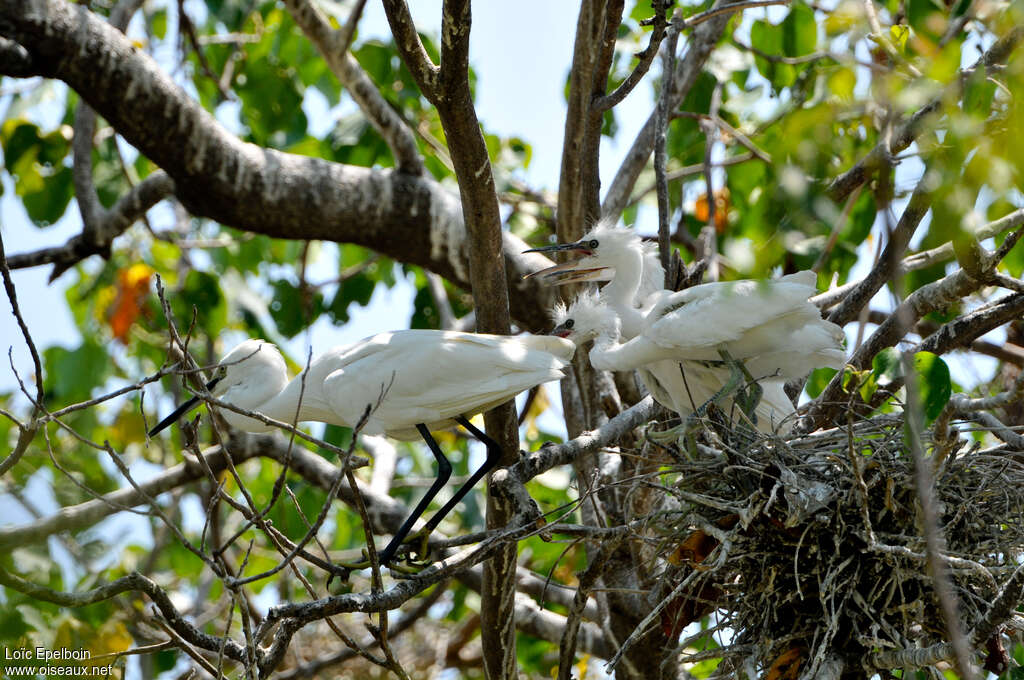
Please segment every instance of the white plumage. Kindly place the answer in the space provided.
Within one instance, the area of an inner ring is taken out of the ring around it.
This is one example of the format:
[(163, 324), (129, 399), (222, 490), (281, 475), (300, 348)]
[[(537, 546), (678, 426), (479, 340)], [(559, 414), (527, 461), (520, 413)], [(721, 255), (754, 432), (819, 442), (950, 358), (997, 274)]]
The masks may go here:
[[(316, 421), (355, 427), (368, 406), (373, 408), (362, 431), (366, 434), (385, 434), (402, 440), (422, 436), (439, 462), (439, 477), (381, 555), (381, 563), (389, 561), (423, 510), (448, 479), (451, 467), (428, 431), (462, 425), (488, 446), (487, 460), (424, 527), (429, 532), (484, 474), (498, 462), (501, 452), (496, 443), (470, 424), (466, 418), (487, 410), (539, 384), (561, 378), (576, 349), (571, 341), (551, 336), (501, 336), (433, 330), (403, 330), (375, 335), (353, 344), (333, 348), (314, 359), (305, 373), (289, 381), (284, 359), (275, 345), (258, 339), (245, 340), (224, 356), (207, 388), (221, 401), (286, 423)], [(260, 421), (222, 408), (223, 418), (232, 426), (248, 432), (266, 432), (274, 428)], [(196, 396), (150, 430), (151, 436), (168, 426), (199, 401)]]
[(596, 344), (590, 355), (593, 366), (613, 370), (638, 369), (651, 394), (661, 403), (684, 415), (714, 396), (730, 376), (730, 370), (721, 364), (721, 349), (744, 364), (759, 381), (765, 393), (756, 411), (759, 429), (767, 430), (794, 411), (783, 389), (785, 380), (802, 376), (820, 366), (841, 367), (846, 357), (841, 347), (842, 329), (822, 319), (819, 312), (807, 299), (816, 292), (814, 272), (801, 272), (773, 281), (741, 281), (704, 284), (677, 292), (662, 289), (663, 270), (652, 247), (644, 243), (634, 231), (600, 222), (578, 242), (534, 249), (538, 251), (572, 251), (579, 257), (533, 274), (556, 284), (582, 280), (610, 280), (597, 296), (583, 294), (561, 317), (575, 319), (575, 332), (568, 337), (593, 336)]
[[(487, 410), (539, 384), (560, 379), (575, 350), (569, 342), (549, 336), (503, 336), (430, 330), (405, 330), (378, 334), (352, 344), (333, 348), (314, 358), (308, 369), (298, 422), (317, 421), (354, 427), (368, 405), (380, 404), (370, 415), (362, 431), (366, 434), (384, 434), (398, 439), (413, 440), (419, 437), (415, 426), (422, 423), (430, 430), (453, 428), (456, 415), (468, 417)], [(275, 345), (261, 340), (246, 340), (230, 351), (220, 362), (225, 374), (210, 392), (225, 402), (289, 423), (295, 419), (303, 377), (297, 376), (289, 382), (285, 363)], [(231, 426), (250, 432), (267, 432), (273, 428), (259, 421), (226, 410), (222, 413)]]

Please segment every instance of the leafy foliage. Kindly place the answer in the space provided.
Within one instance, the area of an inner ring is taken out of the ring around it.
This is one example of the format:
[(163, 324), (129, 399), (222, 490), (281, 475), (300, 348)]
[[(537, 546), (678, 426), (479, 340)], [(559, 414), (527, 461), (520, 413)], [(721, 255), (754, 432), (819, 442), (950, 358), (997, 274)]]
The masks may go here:
[[(881, 33), (866, 20), (861, 2), (842, 0), (829, 9), (802, 1), (735, 14), (705, 67), (698, 70), (667, 130), (670, 217), (683, 259), (691, 264), (703, 255), (697, 245), (715, 205), (714, 242), (722, 279), (765, 277), (814, 267), (822, 288), (859, 280), (875, 262), (919, 180), (928, 198), (930, 210), (910, 249), (918, 254), (972, 239), (978, 227), (1021, 209), (1024, 109), (1019, 103), (1024, 60), (1014, 56), (994, 70), (963, 68), (1023, 20), (1020, 4), (915, 1), (875, 3)], [(321, 244), (251, 233), (161, 206), (98, 257), (81, 262), (67, 274), (66, 302), (82, 337), (78, 346), (50, 346), (41, 351), (44, 408), (52, 413), (143, 380), (168, 364), (169, 321), (188, 337), (198, 364), (209, 364), (238, 336), (293, 339), (317, 324), (340, 329), (379, 293), (413, 282), (413, 310), (393, 313), (393, 327), (438, 328), (447, 304), (459, 319), (472, 312), (472, 296), (446, 280), (440, 301), (422, 269), (353, 243)], [(397, 165), (392, 148), (340, 83), (284, 5), (268, 0), (207, 0), (201, 3), (148, 2), (132, 37), (223, 125), (254, 146), (383, 172)], [(239, 479), (225, 471), (155, 497), (179, 537), (151, 515), (125, 535), (106, 527), (77, 526), (55, 540), (30, 542), (0, 556), (2, 567), (57, 591), (83, 590), (136, 571), (148, 573), (170, 592), (225, 602), (236, 596), (183, 541), (211, 550), (239, 532), (225, 559), (251, 575), (279, 564), (265, 533), (212, 502), (221, 493), (240, 506), (248, 493), (258, 506), (276, 499), (264, 517), (281, 534), (297, 541), (329, 501), (323, 486), (269, 458), (240, 464)], [(149, 441), (141, 413), (153, 414), (198, 384), (177, 378), (73, 411), (44, 426), (4, 479), (13, 490), (45, 489), (49, 504), (69, 508), (126, 485), (111, 450), (139, 479), (195, 458), (190, 434)], [(45, 84), (4, 95), (8, 107), (0, 131), (4, 173), (31, 224), (41, 229), (75, 216), (71, 142), (77, 96)], [(146, 613), (113, 599), (85, 607), (63, 608), (4, 587), (0, 612), (0, 644), (80, 647), (111, 655), (147, 641)], [(932, 427), (953, 399), (959, 358), (891, 346), (842, 372), (839, 385), (865, 418), (917, 407)], [(356, 36), (350, 53), (391, 110), (409, 126), (429, 177), (453, 188), (456, 179), (444, 129), (392, 40)], [(540, 155), (527, 138), (499, 134), (483, 125), (482, 134), (510, 231), (534, 244), (548, 241), (558, 216), (553, 200), (525, 181)], [(117, 142), (118, 131), (100, 120), (90, 161), (97, 200), (107, 210), (157, 169), (155, 162)], [(577, 585), (593, 551), (534, 535), (519, 544), (521, 565), (567, 588)], [(629, 5), (603, 82), (608, 92), (625, 82), (653, 32), (650, 2)], [(433, 629), (469, 645), (479, 596), (465, 584), (453, 582), (428, 618)], [(938, 113), (924, 117), (912, 144), (872, 169), (867, 182), (841, 195), (832, 183), (900, 133), (907, 120), (934, 99)], [(358, 512), (335, 503), (317, 537), (324, 549), (357, 556), (366, 539)], [(410, 507), (432, 472), (433, 457), (418, 446), (399, 444), (400, 462), (392, 498)], [(528, 491), (545, 513), (583, 523), (579, 488), (544, 478), (530, 481)], [(532, 450), (562, 438), (543, 392), (524, 417), (523, 445)], [(529, 677), (548, 677), (560, 661), (552, 641), (521, 635), (518, 667)], [(654, 209), (653, 171), (646, 167), (636, 183), (624, 219), (650, 234)], [(945, 278), (956, 266), (952, 255), (900, 273), (903, 298)], [(602, 113), (599, 123), (606, 157), (630, 145), (622, 107)], [(482, 497), (471, 495), (444, 528), (456, 535), (485, 526)], [(269, 602), (308, 597), (295, 583), (262, 578), (250, 587)], [(930, 309), (923, 323), (947, 324), (990, 300), (962, 299)], [(459, 477), (468, 475), (475, 452), (463, 438), (438, 436)], [(165, 649), (150, 656), (154, 674), (178, 672), (186, 657)], [(1017, 246), (999, 264), (997, 274), (1019, 278), (1024, 270), (1024, 248)], [(837, 372), (820, 368), (806, 382), (812, 400), (828, 390)], [(330, 445), (349, 447), (350, 428), (308, 427)], [(971, 385), (972, 398), (1008, 390), (991, 371)], [(320, 2), (332, 29), (348, 19), (347, 3)], [(917, 403), (907, 400), (902, 352), (912, 352)], [(693, 678), (712, 677), (723, 660), (715, 657), (688, 666)], [(294, 572), (326, 592), (324, 574), (305, 561)], [(25, 423), (35, 417), (23, 398), (5, 394), (3, 399)], [(205, 414), (197, 431), (199, 446), (220, 440)], [(634, 520), (626, 491), (608, 524)], [(424, 50), (437, 63), (442, 48), (438, 36), (419, 34)], [(20, 428), (0, 417), (0, 440), (14, 447)], [(711, 3), (676, 6), (677, 17), (698, 17)], [(199, 626), (210, 635), (223, 635), (225, 621), (214, 617)], [(636, 574), (656, 559), (637, 550)], [(166, 290), (170, 320), (156, 295), (156, 281)], [(693, 643), (706, 649), (719, 644), (710, 633)], [(982, 246), (995, 249), (1008, 237), (1004, 231)], [(321, 445), (314, 450), (334, 463), (338, 454)], [(582, 677), (589, 662), (579, 653), (574, 666)], [(564, 617), (566, 604), (538, 604)], [(661, 96), (658, 67), (647, 78)], [(293, 371), (302, 367), (302, 357), (287, 357)], [(32, 508), (32, 496), (11, 500)]]

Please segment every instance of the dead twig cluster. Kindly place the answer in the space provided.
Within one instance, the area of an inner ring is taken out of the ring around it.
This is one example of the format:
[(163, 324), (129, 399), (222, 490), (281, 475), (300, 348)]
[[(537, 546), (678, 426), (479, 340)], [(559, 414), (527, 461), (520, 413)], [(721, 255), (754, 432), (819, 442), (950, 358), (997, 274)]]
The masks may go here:
[[(670, 503), (659, 511), (662, 526), (670, 526), (661, 543), (667, 566), (647, 626), (659, 625), (674, 640), (689, 625), (711, 614), (715, 626), (683, 641), (679, 659), (683, 664), (711, 656), (724, 658), (716, 677), (732, 677), (756, 669), (770, 677), (868, 677), (877, 670), (921, 666), (943, 668), (954, 656), (926, 564), (928, 559), (921, 505), (914, 481), (915, 470), (902, 415), (877, 415), (871, 419), (850, 418), (849, 426), (789, 439), (740, 433), (730, 427), (711, 427), (713, 445), (699, 446), (695, 457), (677, 456), (660, 478)], [(983, 657), (986, 668), (1007, 668), (999, 631), (1006, 624), (1016, 625), (1015, 609), (1021, 593), (1016, 574), (1024, 544), (1024, 497), (1016, 491), (1024, 484), (1024, 451), (959, 447), (959, 455), (938, 456), (945, 443), (926, 432), (920, 444), (936, 466), (934, 495), (946, 549), (939, 557), (955, 592), (960, 622), (968, 632), (973, 653)], [(706, 650), (708, 635), (725, 628), (732, 632), (729, 646)], [(999, 596), (1014, 603), (995, 611)], [(785, 667), (794, 674), (775, 676)]]

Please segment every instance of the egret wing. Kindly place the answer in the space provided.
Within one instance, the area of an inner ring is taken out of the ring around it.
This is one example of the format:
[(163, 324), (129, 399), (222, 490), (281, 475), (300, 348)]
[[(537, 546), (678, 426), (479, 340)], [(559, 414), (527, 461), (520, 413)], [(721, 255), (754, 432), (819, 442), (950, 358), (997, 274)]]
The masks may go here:
[(753, 329), (763, 325), (781, 322), (790, 327), (798, 327), (820, 318), (820, 313), (807, 299), (815, 290), (807, 281), (809, 272), (770, 282), (745, 281), (705, 284), (664, 296), (654, 303), (643, 334), (658, 345), (685, 350), (707, 349), (738, 341)]
[[(409, 429), (419, 423), (435, 427), (450, 427), (449, 419), (459, 415), (471, 415), (496, 405), (537, 384), (561, 378), (573, 350), (572, 344), (559, 338), (522, 342), (518, 338), (438, 331), (403, 331), (389, 334), (386, 350), (360, 354), (330, 374), (324, 382), (324, 390), (331, 407), (344, 417), (357, 419), (368, 403), (376, 405), (366, 428), (391, 433)], [(533, 347), (547, 347), (557, 350), (557, 354)]]

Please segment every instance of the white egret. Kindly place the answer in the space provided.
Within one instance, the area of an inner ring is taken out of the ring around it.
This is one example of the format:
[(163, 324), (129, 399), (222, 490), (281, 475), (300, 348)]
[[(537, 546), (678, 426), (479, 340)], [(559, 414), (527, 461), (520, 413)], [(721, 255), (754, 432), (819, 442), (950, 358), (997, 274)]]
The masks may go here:
[[(722, 365), (722, 355), (745, 361), (748, 372), (762, 378), (765, 406), (777, 419), (794, 411), (782, 388), (785, 379), (802, 376), (819, 366), (841, 366), (845, 357), (840, 344), (843, 335), (839, 327), (821, 319), (820, 313), (807, 299), (816, 292), (813, 272), (802, 272), (769, 282), (742, 281), (704, 284), (677, 292), (662, 289), (663, 270), (652, 246), (646, 245), (635, 231), (600, 222), (577, 242), (537, 248), (533, 252), (574, 252), (578, 257), (532, 274), (557, 285), (578, 280), (612, 280), (602, 288), (600, 300), (582, 300), (584, 308), (605, 304), (618, 316), (623, 343), (608, 341), (591, 358), (595, 366), (623, 370), (636, 367), (652, 395), (665, 405), (680, 404), (684, 393), (691, 403), (680, 415), (690, 412), (698, 395), (718, 395), (723, 385), (736, 380), (736, 367)], [(687, 360), (671, 369), (656, 363), (666, 359)], [(686, 374), (685, 386), (677, 376), (682, 369)], [(759, 427), (768, 426), (759, 418)]]
[[(391, 560), (421, 514), (451, 476), (451, 466), (429, 431), (461, 425), (486, 446), (487, 459), (425, 525), (423, 532), (428, 535), (443, 518), (498, 461), (502, 453), (497, 443), (469, 422), (468, 417), (487, 410), (539, 384), (561, 379), (576, 347), (570, 341), (552, 336), (502, 336), (434, 330), (403, 330), (375, 335), (353, 344), (333, 348), (313, 360), (305, 374), (289, 381), (283, 357), (273, 344), (257, 339), (245, 340), (223, 357), (206, 389), (221, 401), (284, 422), (317, 421), (355, 427), (369, 405), (372, 410), (361, 432), (368, 434), (383, 434), (408, 441), (421, 436), (438, 462), (438, 477), (380, 555), (382, 565)], [(267, 432), (274, 428), (256, 419), (223, 409), (222, 416), (232, 426), (247, 432)], [(200, 398), (195, 396), (150, 430), (152, 437), (197, 404)]]
[(601, 221), (578, 241), (530, 249), (524, 252), (571, 252), (578, 256), (563, 263), (529, 274), (527, 278), (540, 276), (545, 282), (555, 285), (591, 280), (608, 282), (601, 290), (603, 300), (615, 311), (621, 321), (623, 338), (630, 339), (641, 333), (646, 304), (652, 304), (651, 295), (667, 292), (663, 290), (664, 273), (654, 244), (645, 243), (633, 229), (619, 228), (606, 221)]
[[(741, 401), (733, 392), (738, 385), (736, 372), (722, 359), (710, 360), (683, 359), (671, 356), (661, 358), (633, 353), (616, 355), (616, 351), (640, 338), (622, 342), (620, 318), (598, 293), (584, 292), (569, 306), (557, 305), (554, 314), (556, 326), (551, 334), (569, 339), (579, 345), (593, 339), (594, 343), (589, 356), (593, 367), (603, 370), (637, 370), (653, 398), (663, 405), (679, 414), (684, 420), (710, 402), (729, 396), (735, 402)], [(752, 412), (747, 414), (757, 429), (763, 432), (771, 432), (793, 413), (793, 406), (784, 390), (784, 380), (774, 377), (768, 377), (758, 382), (763, 392)]]

